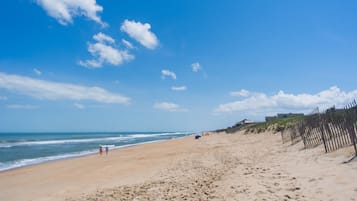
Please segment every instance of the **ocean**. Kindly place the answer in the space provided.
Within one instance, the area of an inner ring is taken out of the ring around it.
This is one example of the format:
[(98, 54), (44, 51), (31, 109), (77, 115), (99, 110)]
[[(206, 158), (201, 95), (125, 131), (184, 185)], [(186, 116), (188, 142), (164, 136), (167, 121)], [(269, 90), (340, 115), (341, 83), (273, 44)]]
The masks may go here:
[(115, 145), (109, 148), (114, 149), (141, 144), (165, 140), (187, 136), (193, 134), (190, 132), (116, 132), (76, 133), (65, 132), (67, 133), (0, 133), (0, 171), (47, 162), (57, 160), (84, 156), (91, 154), (98, 153), (98, 149), (100, 145)]

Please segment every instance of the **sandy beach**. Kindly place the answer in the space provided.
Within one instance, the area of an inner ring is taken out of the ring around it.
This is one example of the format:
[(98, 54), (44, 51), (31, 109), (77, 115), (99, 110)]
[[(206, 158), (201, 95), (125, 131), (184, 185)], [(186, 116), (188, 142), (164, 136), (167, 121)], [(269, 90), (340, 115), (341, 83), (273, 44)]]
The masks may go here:
[(244, 135), (242, 131), (234, 134), (211, 134), (198, 140), (189, 137), (135, 146), (112, 151), (106, 156), (93, 155), (85, 157), (48, 163), (26, 167), (0, 173), (0, 200), (64, 200), (68, 201), (81, 200), (189, 200), (351, 200), (357, 200), (357, 164), (356, 160), (346, 164), (342, 163), (350, 158), (353, 153), (352, 146), (326, 155), (322, 147), (304, 150), (301, 142), (293, 146), (282, 144), (280, 135), (270, 133)]

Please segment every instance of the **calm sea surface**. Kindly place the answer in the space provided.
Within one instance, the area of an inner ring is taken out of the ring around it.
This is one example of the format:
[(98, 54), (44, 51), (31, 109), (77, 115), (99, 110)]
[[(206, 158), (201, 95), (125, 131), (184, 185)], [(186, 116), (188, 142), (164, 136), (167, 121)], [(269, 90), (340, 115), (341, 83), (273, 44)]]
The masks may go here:
[(2, 171), (24, 166), (62, 159), (82, 156), (98, 152), (98, 147), (101, 145), (115, 145), (109, 149), (112, 149), (139, 144), (176, 138), (187, 136), (193, 134), (189, 132), (137, 132), (89, 133), (69, 133), (0, 133), (0, 171)]

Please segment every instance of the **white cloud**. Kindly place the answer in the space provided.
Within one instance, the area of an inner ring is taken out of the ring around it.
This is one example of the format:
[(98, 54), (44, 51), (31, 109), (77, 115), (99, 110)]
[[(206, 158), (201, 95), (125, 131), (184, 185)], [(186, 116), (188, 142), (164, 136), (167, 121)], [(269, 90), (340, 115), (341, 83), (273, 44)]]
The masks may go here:
[(166, 111), (171, 112), (185, 112), (188, 110), (184, 108), (183, 108), (179, 105), (174, 103), (164, 102), (160, 102), (162, 103), (158, 103), (154, 104), (153, 108)]
[(93, 39), (100, 43), (104, 43), (106, 42), (111, 43), (115, 43), (115, 40), (111, 37), (102, 33), (103, 32), (99, 32), (99, 33), (93, 36)]
[(35, 68), (33, 70), (35, 74), (39, 76), (42, 75), (42, 72), (39, 70)]
[(76, 107), (78, 109), (85, 109), (86, 108), (85, 105), (79, 103), (75, 103), (73, 104), (75, 108)]
[(73, 17), (80, 16), (84, 16), (102, 25), (103, 27), (107, 25), (102, 21), (100, 17), (97, 13), (103, 11), (103, 7), (97, 4), (95, 0), (36, 0), (37, 4), (39, 5), (46, 11), (48, 15), (56, 19), (60, 24), (65, 25), (70, 24), (68, 23), (73, 23)]
[(90, 54), (95, 58), (93, 59), (92, 59), (84, 61), (79, 61), (79, 64), (86, 67), (93, 68), (99, 68), (103, 66), (103, 65), (107, 63), (116, 66), (121, 64), (126, 61), (130, 61), (130, 60), (134, 59), (134, 56), (132, 55), (127, 51), (120, 50), (115, 48), (109, 44), (106, 43), (113, 43), (116, 41), (112, 38), (102, 33), (97, 34), (92, 37), (98, 42), (96, 43), (88, 43), (88, 50)]
[(175, 80), (177, 79), (175, 78), (177, 78), (175, 73), (171, 71), (167, 70), (163, 70), (161, 71), (162, 77), (163, 80), (164, 78), (165, 80), (166, 76), (170, 77)]
[(0, 73), (0, 88), (13, 92), (33, 97), (38, 99), (45, 100), (87, 100), (94, 101), (102, 103), (117, 103), (126, 104), (130, 102), (129, 98), (121, 95), (109, 92), (102, 88), (96, 86), (92, 87), (85, 86), (65, 83), (47, 81), (43, 80), (35, 79), (28, 77), (16, 75), (11, 75), (3, 73)]
[(222, 104), (217, 107), (214, 111), (219, 113), (226, 112), (244, 112), (247, 114), (273, 114), (279, 112), (310, 112), (314, 108), (318, 107), (323, 110), (324, 110), (334, 105), (337, 107), (342, 107), (357, 98), (357, 90), (346, 92), (335, 86), (315, 94), (309, 94), (305, 93), (299, 94), (291, 94), (280, 91), (276, 94), (270, 96), (263, 93), (254, 93), (248, 92), (249, 96), (244, 99), (238, 101)]
[(124, 39), (122, 39), (122, 43), (128, 48), (131, 49), (135, 48), (133, 44), (128, 41)]
[(183, 91), (187, 90), (187, 87), (185, 86), (173, 86), (172, 85), (171, 90), (176, 91)]
[(248, 90), (242, 89), (240, 91), (230, 92), (231, 97), (232, 96), (241, 97), (246, 97), (250, 95), (250, 92)]
[(194, 72), (199, 72), (197, 71), (201, 70), (201, 66), (198, 62), (194, 62), (196, 63), (191, 64), (192, 70)]
[(142, 45), (149, 49), (155, 49), (158, 45), (159, 44), (158, 40), (156, 36), (153, 32), (150, 31), (151, 27), (152, 26), (148, 23), (142, 24), (144, 23), (132, 21), (126, 19), (122, 24), (120, 30), (128, 34), (129, 36), (137, 41)]
[(9, 104), (11, 105), (6, 105), (6, 108), (11, 109), (24, 109), (28, 110), (33, 109), (38, 109), (39, 107), (40, 106), (33, 105), (29, 105), (13, 104)]
[(90, 68), (101, 68), (103, 64), (104, 63), (98, 60), (93, 59), (91, 60), (79, 61), (79, 65)]

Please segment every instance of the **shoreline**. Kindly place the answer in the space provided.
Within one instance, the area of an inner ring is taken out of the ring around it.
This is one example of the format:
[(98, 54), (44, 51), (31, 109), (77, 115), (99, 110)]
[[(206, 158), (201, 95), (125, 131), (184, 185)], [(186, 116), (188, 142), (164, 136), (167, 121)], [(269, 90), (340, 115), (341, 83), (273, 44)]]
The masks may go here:
[(245, 135), (240, 132), (227, 135), (223, 133), (205, 135), (197, 141), (191, 136), (128, 147), (111, 151), (108, 156), (100, 156), (96, 154), (83, 157), (29, 166), (0, 173), (0, 200), (14, 200), (79, 201), (96, 200), (100, 201), (113, 200), (225, 200), (252, 200), (256, 199), (279, 200), (353, 200), (357, 195), (356, 179), (357, 163), (340, 164), (347, 158), (351, 147), (333, 153), (325, 154), (321, 146), (311, 149), (301, 150), (302, 142), (292, 146), (281, 143), (281, 136), (272, 133), (254, 134)]
[[(53, 162), (78, 158), (84, 157), (97, 154), (99, 150), (95, 149), (91, 149), (93, 150), (86, 150), (78, 152), (65, 153), (60, 155), (47, 156), (43, 157), (36, 158), (30, 159), (22, 159), (14, 161), (11, 161), (9, 166), (2, 169), (0, 169), (0, 173), (3, 172), (26, 167), (30, 166), (43, 164)], [(165, 139), (155, 140), (143, 142), (129, 144), (117, 146), (110, 148), (110, 152), (115, 150), (120, 149), (127, 147), (135, 146), (143, 144), (152, 143), (169, 140), (173, 139), (177, 139), (190, 136), (193, 134), (186, 134), (183, 136), (169, 139)], [(31, 161), (27, 162), (23, 162), (25, 161)], [(25, 163), (26, 164), (21, 164), (21, 163)], [(32, 161), (34, 161), (36, 162), (31, 162)], [(16, 165), (19, 164), (20, 162), (20, 165)]]
[[(33, 163), (34, 164), (28, 164), (17, 167), (10, 168), (1, 170), (0, 168), (0, 173), (9, 171), (38, 165), (45, 164), (53, 162), (68, 160), (85, 157), (98, 154), (98, 150), (96, 149), (97, 150), (92, 150), (82, 151), (85, 152), (89, 152), (87, 153), (71, 153), (62, 155), (52, 156), (47, 156), (50, 157), (59, 157), (64, 156), (63, 158), (51, 159)], [(144, 142), (139, 142), (141, 143), (123, 145), (115, 147), (111, 149), (108, 150), (110, 151), (114, 151), (125, 148), (130, 147), (138, 146), (140, 145), (153, 143), (171, 140), (174, 139), (178, 139), (187, 137), (191, 137), (189, 136), (182, 136), (184, 137), (171, 138), (173, 139), (156, 140)], [(43, 158), (48, 158), (46, 157), (42, 157), (38, 158), (34, 158), (37, 160)], [(19, 161), (24, 160), (35, 160), (33, 159), (22, 159)], [(70, 156), (66, 157), (66, 155), (76, 155), (74, 156)]]
[[(180, 141), (191, 141), (190, 136), (183, 137), (149, 143), (149, 142), (143, 144), (124, 147), (119, 149), (113, 150), (107, 155), (92, 154), (82, 157), (60, 160), (27, 166), (0, 172), (0, 200), (29, 200), (30, 197), (35, 200), (64, 200), (63, 196), (67, 194), (66, 192), (78, 191), (86, 189), (90, 192), (102, 186), (110, 187), (103, 180), (109, 181), (112, 178), (105, 172), (106, 166), (116, 162), (111, 159), (119, 157), (122, 160), (131, 162), (123, 166), (117, 163), (119, 169), (123, 167), (126, 173), (131, 172), (131, 167), (136, 166), (136, 169), (141, 169), (140, 174), (143, 179), (148, 175), (146, 172), (147, 166), (137, 166), (130, 156), (136, 155), (138, 151), (143, 153), (147, 149), (154, 151), (149, 147), (155, 147), (155, 154), (148, 154), (154, 157), (159, 149), (161, 153), (161, 145), (171, 144), (175, 144)], [(24, 181), (27, 185), (27, 192), (24, 194), (23, 187)], [(64, 191), (58, 196), (58, 184)], [(119, 173), (118, 170), (111, 169), (111, 172)], [(153, 172), (156, 172), (156, 167), (151, 167)], [(78, 180), (76, 176), (82, 177), (82, 180)]]

